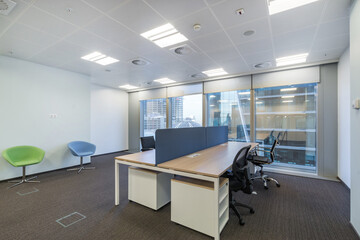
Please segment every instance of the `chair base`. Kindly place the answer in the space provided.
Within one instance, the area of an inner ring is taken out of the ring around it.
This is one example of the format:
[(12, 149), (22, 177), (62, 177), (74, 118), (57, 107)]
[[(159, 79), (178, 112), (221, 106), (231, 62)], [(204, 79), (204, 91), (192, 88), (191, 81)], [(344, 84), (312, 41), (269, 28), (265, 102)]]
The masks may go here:
[(17, 183), (13, 185), (8, 187), (8, 189), (9, 189), (24, 183), (38, 183), (41, 181), (32, 181), (30, 180), (35, 179), (38, 177), (36, 176), (26, 179), (24, 179), (24, 178), (19, 181), (17, 180), (8, 181), (8, 183)]
[(243, 207), (249, 209), (251, 214), (254, 214), (255, 212), (255, 211), (251, 206), (241, 203), (239, 203), (234, 200), (233, 199), (232, 193), (230, 193), (230, 199), (232, 199), (229, 204), (230, 208), (234, 211), (237, 216), (239, 220), (239, 224), (243, 226), (245, 223), (242, 218), (237, 208), (236, 207), (236, 206)]
[(79, 171), (77, 172), (78, 174), (83, 170), (93, 170), (96, 168), (94, 167), (87, 167), (82, 166), (75, 168), (67, 169), (67, 171)]
[[(275, 179), (263, 173), (262, 166), (258, 166), (262, 169), (258, 172), (261, 174), (257, 176), (253, 176), (251, 179), (253, 180), (257, 179), (261, 179), (263, 182), (265, 190), (266, 189), (268, 189), (268, 187), (267, 182), (272, 181), (276, 184), (277, 187), (281, 187), (280, 186), (279, 182)], [(255, 171), (255, 174), (254, 175), (257, 173)]]

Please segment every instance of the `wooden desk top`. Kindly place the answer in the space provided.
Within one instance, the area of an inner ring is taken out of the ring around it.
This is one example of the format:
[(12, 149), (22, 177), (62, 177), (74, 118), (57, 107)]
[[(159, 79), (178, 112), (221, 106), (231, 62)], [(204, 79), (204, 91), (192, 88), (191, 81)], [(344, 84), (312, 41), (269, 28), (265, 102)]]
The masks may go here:
[[(220, 177), (227, 169), (231, 167), (235, 156), (239, 150), (243, 147), (250, 145), (253, 149), (255, 147), (259, 144), (257, 143), (233, 142), (229, 142), (209, 148), (172, 160), (166, 162), (156, 166), (160, 167), (175, 170), (203, 175), (213, 177)], [(189, 157), (195, 154), (200, 154), (193, 157)]]
[(131, 154), (121, 156), (115, 157), (115, 159), (129, 162), (147, 165), (151, 166), (155, 166), (155, 150), (151, 150), (147, 151)]

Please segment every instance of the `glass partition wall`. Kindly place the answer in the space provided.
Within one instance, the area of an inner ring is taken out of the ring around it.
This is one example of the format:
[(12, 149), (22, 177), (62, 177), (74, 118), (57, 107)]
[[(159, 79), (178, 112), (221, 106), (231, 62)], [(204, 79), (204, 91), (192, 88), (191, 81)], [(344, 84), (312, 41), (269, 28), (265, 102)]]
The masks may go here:
[(144, 100), (140, 101), (141, 112), (143, 113), (142, 120), (141, 122), (143, 131), (143, 136), (155, 136), (155, 132), (157, 129), (161, 129), (166, 128), (166, 101), (165, 97), (160, 99)]
[(255, 90), (255, 97), (256, 141), (266, 147), (270, 147), (277, 138), (280, 144), (276, 148), (276, 160), (274, 166), (278, 166), (296, 168), (311, 172), (316, 172), (316, 150), (317, 96), (317, 84), (306, 84), (283, 87), (277, 87), (258, 89)]
[(206, 94), (207, 100), (207, 126), (228, 126), (228, 136), (230, 141), (239, 141), (250, 142), (250, 90), (244, 90), (242, 91), (233, 91), (213, 93)]
[(169, 112), (169, 128), (181, 128), (198, 127), (202, 127), (202, 108), (203, 102), (202, 104), (203, 94), (191, 94), (193, 95), (188, 95), (176, 97), (169, 98), (170, 109)]

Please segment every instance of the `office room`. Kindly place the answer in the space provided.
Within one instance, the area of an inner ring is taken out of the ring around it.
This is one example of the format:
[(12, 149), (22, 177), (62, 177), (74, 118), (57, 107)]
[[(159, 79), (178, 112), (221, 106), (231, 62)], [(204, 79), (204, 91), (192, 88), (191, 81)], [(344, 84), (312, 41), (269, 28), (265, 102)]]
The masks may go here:
[(0, 0), (0, 239), (140, 239), (230, 239), (360, 239), (360, 164), (357, 150), (360, 143), (360, 0), (100, 0)]

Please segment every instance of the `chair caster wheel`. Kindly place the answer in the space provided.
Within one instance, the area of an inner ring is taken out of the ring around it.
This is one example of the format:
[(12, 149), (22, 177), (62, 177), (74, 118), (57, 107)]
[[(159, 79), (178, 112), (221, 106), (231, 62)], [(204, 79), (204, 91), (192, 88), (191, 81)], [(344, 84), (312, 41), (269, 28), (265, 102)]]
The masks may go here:
[(280, 184), (276, 184), (277, 187), (280, 187)]
[(264, 186), (265, 189), (268, 190), (268, 186)]
[(245, 222), (241, 220), (240, 222), (239, 220), (239, 223), (241, 226), (245, 225)]
[(252, 209), (250, 209), (250, 213), (253, 214), (256, 212)]

